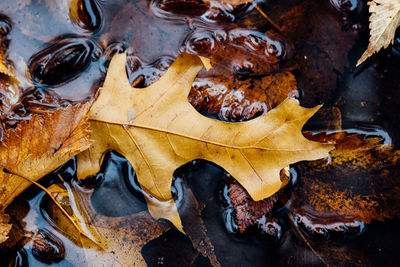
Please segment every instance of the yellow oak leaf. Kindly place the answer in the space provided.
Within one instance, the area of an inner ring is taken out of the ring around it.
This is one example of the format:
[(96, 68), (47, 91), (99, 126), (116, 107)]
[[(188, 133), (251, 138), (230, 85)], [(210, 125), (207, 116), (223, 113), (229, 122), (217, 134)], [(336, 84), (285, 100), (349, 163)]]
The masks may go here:
[(333, 145), (309, 141), (302, 135), (301, 130), (306, 121), (317, 111), (319, 107), (309, 109), (301, 107), (297, 100), (291, 99), (286, 100), (276, 108), (264, 115), (249, 121), (237, 123), (222, 122), (208, 118), (198, 113), (188, 101), (188, 95), (193, 81), (203, 65), (199, 57), (184, 53), (178, 57), (165, 74), (155, 83), (144, 89), (131, 88), (125, 70), (126, 54), (117, 55), (112, 59), (102, 91), (89, 112), (90, 126), (94, 142), (90, 149), (78, 155), (78, 178), (82, 178), (98, 173), (104, 152), (114, 150), (126, 157), (134, 167), (139, 182), (146, 195), (149, 211), (154, 218), (167, 218), (183, 233), (180, 219), (172, 197), (171, 184), (174, 171), (182, 165), (195, 159), (203, 159), (216, 163), (230, 173), (249, 193), (254, 200), (261, 200), (277, 192), (281, 187), (280, 170), (297, 161), (319, 159), (327, 156)]
[(370, 21), (370, 37), (369, 44), (367, 49), (358, 61), (357, 66), (363, 62), (369, 57), (383, 48), (387, 48), (391, 42), (393, 44), (396, 29), (400, 22), (400, 0), (374, 0), (369, 2), (368, 1), (369, 9), (370, 13), (371, 13), (369, 21)]
[(10, 129), (5, 132), (3, 140), (0, 145), (0, 243), (7, 239), (7, 234), (11, 227), (7, 225), (7, 217), (4, 213), (5, 208), (11, 203), (14, 198), (32, 184), (28, 179), (34, 181), (38, 180), (61, 165), (69, 159), (89, 147), (91, 143), (88, 128), (87, 113), (89, 108), (89, 104), (69, 106), (64, 110), (58, 110), (51, 114), (45, 114), (41, 117), (34, 115), (29, 122), (24, 121), (19, 124), (16, 129)]

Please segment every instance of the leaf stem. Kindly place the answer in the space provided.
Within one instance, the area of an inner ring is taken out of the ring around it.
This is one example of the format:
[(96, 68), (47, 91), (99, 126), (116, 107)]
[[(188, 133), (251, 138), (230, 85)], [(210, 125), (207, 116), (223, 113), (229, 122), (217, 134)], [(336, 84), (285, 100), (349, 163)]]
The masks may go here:
[(256, 5), (254, 5), (254, 6), (259, 13), (274, 27), (277, 31), (282, 32), (282, 31), (281, 27), (274, 22), (271, 18)]
[(90, 240), (92, 240), (96, 245), (97, 243), (97, 242), (93, 240), (85, 233), (84, 233), (76, 223), (74, 220), (66, 211), (62, 206), (56, 199), (52, 194), (53, 193), (37, 182), (20, 174), (16, 173), (5, 168), (3, 168), (3, 172), (18, 176), (32, 183), (47, 193), (47, 194), (52, 200), (56, 205), (68, 219), (69, 220), (70, 220), (73, 225), (78, 231), (81, 234)]
[(308, 241), (302, 232), (298, 228), (297, 224), (294, 219), (293, 215), (290, 213), (289, 212), (288, 216), (294, 227), (297, 233), (302, 239), (309, 248), (318, 258), (325, 266), (329, 267), (329, 265), (319, 254), (312, 246)]

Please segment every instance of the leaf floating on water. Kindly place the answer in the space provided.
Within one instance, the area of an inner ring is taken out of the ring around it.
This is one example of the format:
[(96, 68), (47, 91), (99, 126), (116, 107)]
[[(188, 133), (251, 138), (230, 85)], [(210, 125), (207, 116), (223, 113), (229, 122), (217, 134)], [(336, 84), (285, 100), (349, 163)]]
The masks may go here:
[(369, 9), (370, 13), (371, 13), (369, 21), (370, 21), (370, 37), (369, 44), (367, 49), (358, 61), (357, 66), (364, 62), (366, 59), (383, 48), (387, 48), (389, 44), (394, 42), (395, 32), (400, 22), (400, 0), (374, 0), (369, 2), (368, 1)]
[(320, 107), (309, 109), (300, 107), (297, 100), (290, 99), (285, 101), (276, 108), (264, 115), (250, 121), (238, 123), (230, 123), (209, 119), (196, 112), (187, 99), (193, 80), (203, 65), (199, 57), (183, 53), (174, 63), (159, 81), (144, 89), (132, 89), (127, 79), (125, 67), (126, 55), (117, 55), (112, 60), (102, 92), (91, 109), (89, 116), (94, 144), (90, 149), (78, 156), (78, 177), (82, 178), (95, 173), (100, 169), (102, 155), (108, 150), (114, 150), (126, 157), (134, 167), (140, 184), (143, 190), (153, 197), (147, 197), (148, 208), (153, 217), (169, 219), (183, 233), (180, 219), (171, 194), (171, 184), (173, 172), (182, 165), (194, 159), (203, 159), (214, 162), (225, 169), (243, 185), (254, 200), (260, 200), (270, 196), (281, 189), (280, 170), (295, 162), (303, 160), (313, 160), (326, 157), (333, 146), (307, 140), (301, 133), (302, 126)]
[[(15, 130), (10, 129), (5, 132), (3, 141), (0, 145), (0, 164), (1, 168), (0, 175), (0, 214), (4, 213), (4, 209), (11, 203), (13, 199), (28, 187), (32, 183), (21, 177), (28, 177), (31, 181), (36, 181), (61, 165), (75, 155), (88, 148), (90, 144), (87, 118), (88, 104), (80, 104), (68, 107), (64, 110), (58, 110), (51, 114), (45, 114), (41, 117), (35, 114), (29, 122), (22, 121)], [(12, 172), (18, 174), (13, 176)], [(3, 171), (5, 168), (8, 172)]]

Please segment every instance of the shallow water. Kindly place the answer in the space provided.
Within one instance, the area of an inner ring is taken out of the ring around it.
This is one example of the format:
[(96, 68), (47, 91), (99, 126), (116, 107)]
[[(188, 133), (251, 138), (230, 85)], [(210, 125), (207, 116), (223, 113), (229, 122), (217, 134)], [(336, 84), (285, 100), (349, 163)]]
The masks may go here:
[[(342, 129), (349, 133), (381, 138), (383, 144), (392, 144), (398, 149), (400, 142), (400, 94), (400, 78), (397, 74), (400, 66), (400, 34), (396, 37), (395, 44), (355, 69), (355, 64), (368, 42), (368, 14), (365, 1), (305, 1), (269, 1), (259, 5), (281, 29), (269, 24), (251, 4), (237, 8), (215, 3), (210, 6), (197, 1), (130, 1), (82, 0), (78, 10), (69, 12), (68, 1), (2, 1), (0, 5), (3, 44), (7, 44), (7, 58), (14, 66), (19, 85), (11, 83), (2, 87), (1, 130), (14, 127), (19, 121), (28, 119), (34, 114), (92, 99), (103, 82), (109, 61), (114, 54), (123, 51), (128, 53), (127, 74), (131, 83), (140, 88), (157, 81), (182, 50), (208, 57), (217, 64), (211, 72), (200, 72), (188, 99), (199, 112), (213, 118), (230, 121), (246, 120), (265, 113), (289, 95), (298, 98), (303, 106), (325, 105), (305, 126), (304, 131), (332, 133)], [(240, 233), (228, 192), (229, 180), (222, 169), (208, 162), (194, 161), (177, 170), (172, 188), (188, 236), (184, 236), (163, 222), (158, 227), (159, 235), (143, 242), (140, 253), (148, 266), (210, 266), (212, 261), (203, 255), (211, 245), (221, 266), (322, 266), (326, 265), (349, 266), (398, 265), (397, 240), (400, 236), (398, 218), (366, 223), (338, 215), (315, 213), (303, 205), (294, 213), (285, 204), (307, 173), (303, 162), (290, 166), (291, 180), (270, 218), (265, 218), (264, 226), (279, 228), (279, 235), (269, 235), (259, 227), (251, 227), (244, 233)], [(45, 193), (31, 187), (7, 209), (14, 223), (13, 236), (0, 247), (1, 266), (99, 266), (92, 260), (113, 255), (110, 251), (101, 251), (78, 243), (75, 231), (57, 220), (57, 211)], [(74, 159), (40, 181), (47, 186), (57, 184), (63, 190), (65, 206), (82, 213), (83, 220), (96, 222), (107, 221), (115, 228), (127, 229), (146, 213), (147, 207), (131, 166), (121, 155), (109, 152), (99, 173), (84, 182), (76, 182), (76, 163)], [(250, 84), (248, 79), (259, 80), (267, 75), (291, 71), (297, 81), (298, 90), (261, 101), (252, 93), (258, 85)], [(45, 252), (35, 250), (35, 235), (48, 231), (46, 239), (52, 240), (56, 249)], [(125, 243), (134, 240), (126, 231)], [(400, 178), (397, 171), (392, 173), (394, 181)], [(57, 173), (66, 181), (61, 183)]]

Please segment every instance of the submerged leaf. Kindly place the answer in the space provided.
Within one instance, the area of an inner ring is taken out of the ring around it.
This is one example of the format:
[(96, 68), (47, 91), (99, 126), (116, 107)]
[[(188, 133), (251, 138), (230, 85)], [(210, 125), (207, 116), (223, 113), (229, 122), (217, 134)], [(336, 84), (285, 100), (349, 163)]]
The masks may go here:
[(109, 150), (115, 150), (125, 156), (133, 165), (142, 189), (153, 197), (146, 197), (150, 213), (156, 218), (166, 218), (182, 231), (181, 222), (172, 198), (171, 189), (172, 174), (180, 166), (194, 159), (204, 159), (220, 165), (244, 186), (254, 200), (260, 200), (270, 196), (281, 189), (280, 170), (295, 162), (302, 160), (313, 160), (326, 157), (333, 146), (307, 140), (301, 133), (301, 127), (320, 107), (309, 109), (300, 107), (297, 100), (289, 99), (268, 113), (253, 120), (239, 123), (228, 123), (210, 119), (203, 116), (196, 111), (187, 99), (193, 80), (202, 67), (201, 61), (197, 56), (182, 54), (159, 81), (144, 89), (133, 89), (128, 82), (125, 68), (126, 56), (122, 54), (114, 57), (111, 63), (102, 92), (90, 111), (92, 138), (95, 142), (91, 148), (78, 156), (78, 177), (83, 178), (99, 171), (103, 153)]
[(368, 223), (374, 220), (381, 221), (387, 218), (392, 218), (397, 215), (400, 210), (400, 192), (399, 179), (400, 151), (396, 150), (390, 145), (381, 144), (381, 138), (363, 138), (366, 136), (360, 134), (354, 135), (348, 135), (344, 132), (339, 132), (334, 134), (315, 136), (311, 139), (322, 141), (337, 140), (336, 150), (331, 151), (331, 162), (327, 164), (322, 161), (306, 162), (297, 164), (298, 176), (298, 183), (288, 204), (290, 210), (309, 222), (311, 229), (313, 224), (322, 226), (327, 222), (333, 227), (336, 222), (342, 222), (346, 225), (356, 227), (357, 221)]
[(76, 219), (81, 228), (91, 240), (82, 235), (72, 227), (70, 222), (64, 214), (55, 206), (53, 202), (49, 202), (45, 209), (55, 225), (57, 230), (60, 231), (75, 244), (84, 249), (79, 252), (85, 254), (85, 263), (81, 258), (69, 259), (77, 266), (99, 266), (100, 263), (103, 266), (145, 266), (145, 262), (141, 253), (142, 247), (150, 241), (159, 236), (170, 228), (167, 223), (158, 223), (149, 215), (147, 211), (142, 211), (131, 215), (119, 217), (107, 217), (97, 212), (92, 205), (91, 198), (93, 190), (80, 188), (76, 183), (64, 183), (64, 186), (57, 184), (52, 185), (49, 189), (57, 193), (57, 197), (64, 208), (69, 211), (70, 216)]

